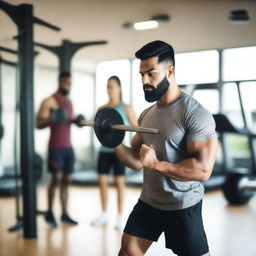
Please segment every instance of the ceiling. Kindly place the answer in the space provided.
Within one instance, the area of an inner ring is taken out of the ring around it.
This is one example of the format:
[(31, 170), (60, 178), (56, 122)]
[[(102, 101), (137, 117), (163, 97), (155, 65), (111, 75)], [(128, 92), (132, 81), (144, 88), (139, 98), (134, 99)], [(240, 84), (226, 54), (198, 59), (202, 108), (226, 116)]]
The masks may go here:
[[(256, 45), (256, 0), (249, 0), (131, 0), (37, 0), (31, 1), (7, 0), (6, 2), (16, 5), (23, 3), (31, 3), (34, 7), (34, 15), (61, 28), (61, 32), (56, 32), (38, 25), (34, 25), (34, 41), (51, 45), (59, 45), (63, 39), (68, 39), (74, 42), (89, 41), (107, 40), (109, 44), (103, 45), (86, 47), (78, 51), (73, 60), (73, 65), (79, 65), (83, 64), (88, 70), (94, 67), (97, 62), (104, 60), (126, 58), (134, 59), (134, 52), (147, 42), (158, 39), (166, 41), (172, 44), (176, 52), (181, 52), (210, 49)], [(15, 49), (17, 42), (11, 38), (17, 34), (16, 27), (5, 13), (0, 9), (0, 46), (9, 47)], [(170, 21), (160, 23), (159, 29), (140, 31), (122, 28), (122, 24), (126, 22), (131, 22), (147, 20), (151, 17), (158, 14), (167, 14), (171, 17)], [(238, 9), (245, 9), (249, 12), (250, 20), (249, 24), (235, 25), (228, 20), (229, 12)], [(57, 65), (57, 59), (50, 53), (36, 46), (36, 50), (40, 52), (36, 60), (39, 63), (46, 65)], [(4, 53), (3, 56), (9, 59), (13, 58), (10, 54)]]

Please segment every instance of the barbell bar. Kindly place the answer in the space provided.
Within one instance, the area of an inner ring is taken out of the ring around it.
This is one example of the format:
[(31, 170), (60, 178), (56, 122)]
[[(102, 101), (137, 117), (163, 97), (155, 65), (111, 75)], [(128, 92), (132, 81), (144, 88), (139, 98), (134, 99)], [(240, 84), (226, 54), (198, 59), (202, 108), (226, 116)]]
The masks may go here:
[(96, 135), (101, 144), (107, 147), (111, 147), (112, 148), (117, 146), (122, 143), (126, 131), (133, 132), (152, 134), (156, 134), (160, 131), (157, 129), (144, 127), (131, 125), (124, 125), (123, 120), (121, 116), (115, 109), (111, 108), (105, 108), (98, 111), (95, 117), (94, 121), (81, 121), (81, 126), (89, 126), (93, 127)]
[[(113, 126), (112, 124), (110, 128), (116, 130), (120, 130), (133, 132), (144, 133), (152, 134), (156, 134), (160, 131), (157, 129), (153, 128), (139, 127), (141, 126), (130, 125), (114, 124)], [(96, 123), (97, 122), (91, 121), (83, 121), (82, 120), (81, 125), (86, 126), (90, 126), (94, 127)]]

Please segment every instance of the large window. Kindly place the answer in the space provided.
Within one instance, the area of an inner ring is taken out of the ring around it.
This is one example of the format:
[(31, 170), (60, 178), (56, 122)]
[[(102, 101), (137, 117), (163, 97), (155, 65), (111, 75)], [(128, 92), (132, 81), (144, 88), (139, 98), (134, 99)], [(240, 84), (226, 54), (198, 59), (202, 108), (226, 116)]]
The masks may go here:
[[(94, 80), (92, 76), (83, 72), (73, 71), (72, 80), (73, 85), (71, 93), (71, 99), (73, 103), (74, 111), (75, 115), (79, 114), (83, 114), (87, 120), (93, 120), (94, 116), (94, 103), (95, 98), (94, 93)], [(71, 130), (72, 138), (72, 143), (74, 147), (76, 155), (76, 169), (80, 169), (89, 168), (93, 166), (94, 164), (92, 160), (94, 158), (92, 144), (92, 137), (94, 130), (88, 127), (80, 128), (76, 127), (78, 126), (73, 125)]]
[(222, 109), (223, 111), (228, 117), (235, 127), (239, 128), (244, 128), (244, 121), (243, 121), (241, 109), (240, 104), (238, 90), (237, 85), (234, 83), (227, 83), (223, 85), (222, 92)]
[[(251, 168), (250, 153), (248, 137), (240, 134), (225, 134), (225, 142), (227, 149), (227, 163), (230, 168), (235, 167), (244, 167)], [(223, 106), (223, 111), (227, 116), (234, 126), (238, 128), (244, 128), (244, 123), (240, 104), (238, 91), (238, 87), (236, 83), (225, 83), (222, 88)], [(246, 104), (246, 102), (244, 106), (248, 104)]]
[(214, 83), (218, 81), (219, 77), (219, 55), (218, 51), (214, 50), (205, 51), (186, 53), (180, 53), (175, 55), (176, 64), (175, 73), (176, 79), (179, 84), (195, 84), (210, 83)]
[(219, 112), (219, 93), (217, 89), (196, 89), (193, 94), (193, 97), (199, 102), (209, 111), (213, 114), (215, 114)]
[[(35, 69), (34, 90), (34, 100), (35, 116), (39, 108), (42, 101), (43, 100), (51, 95), (55, 92), (57, 91), (58, 83), (57, 73), (57, 69), (45, 67), (46, 66), (39, 66)], [(43, 158), (46, 158), (48, 142), (50, 133), (49, 134), (50, 129), (40, 129), (42, 130), (35, 129), (35, 151), (39, 153)]]
[(256, 79), (256, 47), (245, 47), (241, 48), (227, 49), (223, 51), (223, 80), (225, 81), (246, 80), (252, 79)]
[(245, 116), (249, 129), (253, 131), (252, 132), (256, 133), (256, 99), (255, 101), (256, 95), (256, 81), (254, 82), (244, 82), (240, 83), (241, 93), (243, 104), (244, 109), (245, 113)]
[[(4, 129), (4, 136), (1, 141), (1, 151), (0, 160), (2, 163), (3, 168), (8, 174), (8, 171), (13, 172), (14, 160), (14, 143), (15, 131), (17, 135), (17, 129), (19, 128), (15, 125), (15, 119), (16, 97), (16, 84), (17, 82), (16, 69), (13, 67), (2, 65), (1, 79), (2, 93), (1, 97), (2, 99), (2, 122)], [(1, 177), (1, 172), (0, 175)]]
[[(90, 75), (78, 72), (74, 72), (72, 79), (73, 85), (71, 93), (71, 99), (73, 103), (74, 111), (75, 115), (79, 114), (83, 114), (87, 120), (92, 120), (94, 117), (94, 78)], [(72, 137), (74, 145), (78, 147), (89, 147), (91, 144), (91, 140), (88, 138), (91, 138), (91, 134), (93, 130), (88, 128), (82, 129), (72, 125)]]

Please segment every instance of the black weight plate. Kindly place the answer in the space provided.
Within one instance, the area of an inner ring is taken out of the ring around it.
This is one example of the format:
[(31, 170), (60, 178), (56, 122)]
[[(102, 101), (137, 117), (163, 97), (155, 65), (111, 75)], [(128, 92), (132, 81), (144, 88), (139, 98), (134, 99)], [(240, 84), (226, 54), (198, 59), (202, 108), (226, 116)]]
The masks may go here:
[(243, 180), (247, 181), (251, 178), (250, 177), (248, 174), (236, 173), (230, 173), (227, 177), (226, 181), (223, 186), (223, 192), (225, 197), (231, 205), (232, 204), (245, 204), (249, 202), (253, 195), (252, 191), (247, 191), (243, 189), (240, 188), (240, 185)]
[(95, 117), (95, 121), (94, 130), (97, 137), (101, 144), (107, 147), (113, 148), (117, 146), (122, 143), (123, 140), (125, 135), (125, 131), (121, 130), (113, 130), (112, 131), (111, 126), (117, 124), (123, 124), (123, 120), (121, 116), (115, 109), (111, 108), (105, 108), (99, 111), (98, 111)]

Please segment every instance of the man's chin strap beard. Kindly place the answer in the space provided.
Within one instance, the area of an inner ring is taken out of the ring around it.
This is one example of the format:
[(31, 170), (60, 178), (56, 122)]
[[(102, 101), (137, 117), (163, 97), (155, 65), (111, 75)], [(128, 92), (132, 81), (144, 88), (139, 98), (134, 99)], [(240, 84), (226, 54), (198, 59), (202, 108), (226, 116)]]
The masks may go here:
[(145, 97), (146, 101), (150, 102), (154, 102), (159, 100), (166, 92), (168, 89), (170, 85), (170, 84), (166, 76), (165, 76), (163, 80), (158, 84), (156, 88), (150, 85), (145, 85), (143, 86), (144, 88), (148, 86), (148, 87), (152, 88), (152, 91), (145, 91), (144, 89)]
[(67, 96), (69, 93), (69, 91), (65, 89), (61, 88), (59, 88), (58, 92), (63, 96)]

